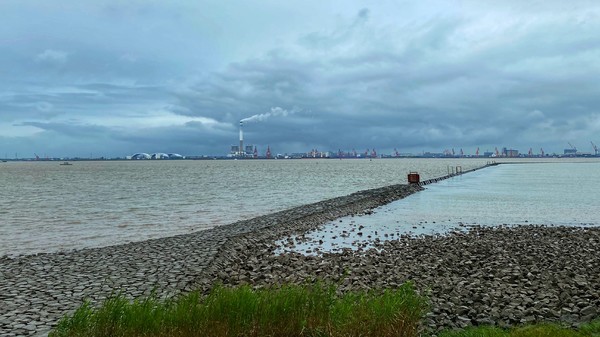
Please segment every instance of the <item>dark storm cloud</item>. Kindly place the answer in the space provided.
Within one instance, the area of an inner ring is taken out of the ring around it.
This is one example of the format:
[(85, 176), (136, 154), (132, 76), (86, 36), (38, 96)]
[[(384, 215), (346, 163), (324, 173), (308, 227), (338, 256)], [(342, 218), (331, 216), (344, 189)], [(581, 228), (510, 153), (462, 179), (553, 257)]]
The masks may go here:
[(104, 134), (108, 129), (103, 127), (91, 125), (76, 125), (61, 123), (52, 123), (30, 122), (23, 122), (17, 126), (31, 126), (47, 131), (55, 132), (61, 134), (72, 137), (78, 137), (87, 138), (89, 137), (94, 138), (95, 136)]
[(115, 139), (128, 144), (136, 144), (136, 150), (133, 152), (173, 152), (185, 155), (196, 155), (200, 153), (210, 153), (210, 149), (217, 148), (227, 151), (226, 147), (231, 137), (231, 130), (224, 132), (217, 131), (200, 123), (190, 122), (183, 126), (156, 127), (143, 130), (132, 130), (115, 135)]
[[(268, 130), (275, 140), (287, 136), (287, 140), (310, 148), (311, 144), (331, 149), (363, 146), (425, 148), (449, 146), (507, 145), (522, 146), (566, 142), (566, 137), (591, 137), (598, 131), (598, 90), (594, 79), (598, 74), (599, 24), (593, 21), (572, 24), (569, 17), (540, 23), (524, 20), (506, 30), (507, 36), (493, 36), (497, 41), (487, 41), (485, 36), (480, 37), (479, 45), (461, 47), (458, 40), (470, 26), (468, 20), (450, 19), (437, 19), (406, 29), (413, 30), (396, 40), (392, 33), (362, 23), (367, 11), (361, 11), (349, 25), (330, 32), (311, 33), (300, 39), (300, 46), (309, 46), (305, 49), (295, 49), (299, 55), (286, 51), (273, 51), (259, 60), (252, 60), (229, 67), (220, 77), (225, 80), (219, 86), (196, 91), (198, 95), (216, 96), (232, 105), (260, 111), (262, 101), (277, 106), (298, 106), (314, 112), (309, 116), (314, 119), (301, 129), (291, 120), (282, 121)], [(327, 54), (312, 53), (316, 49), (327, 50)]]
[(93, 116), (104, 116), (108, 118), (115, 115), (121, 115), (125, 113), (134, 113), (132, 107), (139, 106), (160, 106), (168, 96), (164, 88), (152, 86), (136, 86), (92, 83), (78, 86), (63, 86), (51, 88), (46, 88), (42, 86), (29, 87), (18, 92), (5, 94), (0, 100), (0, 120), (6, 123), (33, 119), (46, 121), (58, 117), (63, 117), (73, 120), (83, 119)]
[[(498, 5), (472, 1), (457, 3), (432, 0), (422, 3), (384, 1), (366, 8), (350, 3), (334, 10), (316, 2), (300, 7), (288, 3), (278, 6), (241, 2), (234, 4), (197, 4), (185, 2), (168, 5), (152, 1), (121, 4), (110, 1), (96, 1), (75, 6), (68, 16), (57, 6), (36, 1), (22, 9), (7, 7), (0, 19), (13, 28), (13, 37), (0, 32), (0, 64), (9, 80), (0, 84), (0, 128), (6, 147), (30, 148), (31, 142), (40, 147), (52, 134), (58, 142), (77, 139), (99, 139), (120, 151), (224, 154), (237, 140), (237, 123), (242, 119), (271, 112), (276, 108), (298, 112), (287, 115), (279, 114), (245, 126), (246, 141), (264, 148), (269, 145), (278, 152), (304, 151), (314, 148), (331, 151), (372, 148), (385, 152), (397, 147), (401, 152), (440, 151), (446, 148), (482, 149), (505, 146), (527, 149), (543, 147), (559, 153), (567, 141), (586, 145), (600, 133), (600, 95), (596, 81), (600, 73), (600, 22), (598, 5), (588, 1), (531, 3), (515, 2)], [(26, 23), (7, 13), (28, 13), (36, 23)], [(113, 155), (128, 154), (107, 150)]]
[[(219, 74), (219, 80), (192, 90), (194, 99), (182, 99), (184, 103), (194, 102), (197, 111), (214, 111), (223, 112), (230, 122), (269, 108), (265, 103), (275, 106), (298, 106), (311, 113), (303, 113), (304, 121), (300, 129), (297, 121), (285, 119), (276, 124), (271, 120), (271, 130), (261, 130), (256, 133), (287, 142), (295, 142), (305, 147), (313, 145), (329, 148), (339, 148), (371, 146), (417, 145), (415, 139), (438, 145), (446, 141), (440, 134), (454, 135), (447, 132), (448, 127), (443, 123), (436, 127), (435, 119), (440, 111), (420, 104), (410, 97), (410, 92), (431, 84), (439, 85), (441, 81), (450, 81), (465, 74), (459, 70), (436, 71), (432, 68), (419, 75), (404, 63), (405, 56), (377, 50), (367, 50), (362, 54), (351, 57), (344, 54), (328, 59), (309, 59), (305, 61), (295, 61), (292, 56), (274, 52), (259, 60), (253, 60), (231, 66), (223, 73)], [(239, 110), (219, 111), (225, 102)], [(338, 37), (330, 39), (320, 37), (321, 45), (326, 40), (342, 43)], [(415, 138), (406, 136), (409, 132)], [(358, 16), (365, 16), (363, 11)], [(311, 34), (313, 41), (316, 35)], [(403, 95), (408, 99), (401, 99)]]

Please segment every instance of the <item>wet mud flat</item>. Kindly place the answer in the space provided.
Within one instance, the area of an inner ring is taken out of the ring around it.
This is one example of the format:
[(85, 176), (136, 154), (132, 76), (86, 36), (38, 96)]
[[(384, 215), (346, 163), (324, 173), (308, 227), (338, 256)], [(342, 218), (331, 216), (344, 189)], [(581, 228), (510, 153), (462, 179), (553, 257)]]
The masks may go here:
[(131, 298), (150, 295), (154, 290), (157, 296), (171, 296), (201, 288), (208, 289), (219, 281), (212, 272), (221, 266), (222, 256), (236, 243), (252, 237), (252, 232), (263, 238), (273, 238), (302, 233), (338, 218), (363, 212), (405, 197), (423, 189), (418, 186), (395, 185), (357, 192), (346, 196), (331, 199), (195, 233), (108, 247), (14, 257), (0, 256), (0, 336), (31, 336), (46, 335), (60, 318), (76, 309), (87, 299), (95, 305), (110, 296), (119, 293)]
[(276, 240), (266, 231), (260, 231), (237, 237), (219, 251), (209, 272), (209, 277), (229, 285), (247, 284), (262, 287), (288, 282), (301, 283), (322, 280), (338, 284), (342, 290), (394, 288), (407, 281), (413, 282), (422, 294), (430, 298), (431, 309), (424, 321), (424, 328), (431, 331), (475, 325), (495, 325), (503, 327), (535, 322), (562, 321), (575, 325), (592, 320), (600, 315), (600, 228), (533, 225), (486, 227), (474, 225), (467, 231), (457, 231), (446, 235), (414, 236), (404, 235), (389, 240), (372, 242), (369, 249), (344, 249), (340, 252), (309, 254), (294, 252), (282, 252), (283, 245), (289, 244), (289, 240), (280, 237)]

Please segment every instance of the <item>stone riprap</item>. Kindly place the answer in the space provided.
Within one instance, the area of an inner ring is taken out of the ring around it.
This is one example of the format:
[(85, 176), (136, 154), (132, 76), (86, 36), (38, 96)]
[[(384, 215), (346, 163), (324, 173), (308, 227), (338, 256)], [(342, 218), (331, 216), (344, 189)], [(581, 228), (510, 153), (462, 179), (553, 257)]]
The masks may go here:
[(94, 303), (100, 302), (112, 294), (121, 293), (131, 298), (148, 295), (155, 289), (158, 296), (169, 296), (201, 287), (208, 288), (214, 283), (212, 263), (218, 251), (225, 252), (224, 248), (250, 233), (263, 233), (272, 238), (285, 234), (300, 233), (340, 217), (363, 212), (406, 196), (422, 189), (418, 186), (394, 185), (386, 187), (358, 192), (353, 194), (291, 209), (199, 232), (171, 237), (102, 248), (86, 249), (76, 251), (15, 257), (0, 257), (0, 336), (21, 336), (44, 335), (60, 318), (78, 307), (87, 299)]
[(469, 232), (454, 232), (448, 235), (412, 237), (406, 235), (393, 240), (376, 242), (374, 248), (366, 250), (344, 249), (342, 253), (327, 253), (312, 255), (296, 253), (274, 254), (278, 248), (267, 232), (261, 231), (238, 237), (222, 248), (210, 269), (213, 277), (228, 285), (251, 284), (258, 288), (285, 282), (302, 283), (319, 279), (340, 284), (340, 291), (393, 288), (410, 280), (431, 302), (431, 311), (425, 319), (426, 328), (434, 331), (444, 328), (454, 328), (472, 325), (489, 325), (508, 326), (541, 321), (561, 321), (576, 324), (597, 318), (600, 313), (600, 227), (551, 227), (530, 225), (490, 227), (471, 226)]

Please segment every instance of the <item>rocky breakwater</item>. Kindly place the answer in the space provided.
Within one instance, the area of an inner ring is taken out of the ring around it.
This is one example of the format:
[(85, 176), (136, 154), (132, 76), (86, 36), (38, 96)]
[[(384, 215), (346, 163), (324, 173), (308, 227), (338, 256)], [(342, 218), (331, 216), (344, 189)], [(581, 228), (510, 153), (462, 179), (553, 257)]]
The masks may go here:
[(85, 299), (97, 304), (112, 294), (121, 293), (131, 298), (147, 295), (154, 289), (159, 296), (169, 296), (201, 287), (208, 288), (215, 284), (213, 276), (215, 268), (213, 262), (219, 251), (225, 252), (227, 247), (253, 232), (258, 237), (265, 239), (309, 230), (336, 218), (365, 211), (404, 197), (422, 189), (418, 186), (394, 185), (360, 192), (251, 219), (190, 234), (108, 247), (66, 252), (15, 257), (0, 257), (0, 336), (21, 336), (44, 335), (63, 316), (81, 305)]
[(401, 237), (393, 240), (376, 242), (374, 248), (362, 251), (346, 249), (339, 253), (326, 253), (310, 256), (297, 253), (275, 254), (278, 248), (273, 240), (265, 240), (265, 233), (252, 233), (239, 237), (221, 252), (216, 259), (218, 268), (212, 269), (212, 276), (225, 284), (250, 284), (260, 287), (287, 282), (301, 283), (318, 279), (339, 284), (341, 290), (394, 288), (407, 281), (413, 282), (422, 293), (430, 298), (431, 309), (424, 321), (427, 329), (435, 331), (445, 328), (454, 328), (472, 325), (489, 325), (508, 326), (541, 321), (563, 321), (575, 324), (596, 318), (600, 313), (600, 227), (552, 227), (532, 226), (473, 227), (467, 232), (455, 232), (445, 236)]
[(149, 294), (153, 289), (157, 289), (159, 295), (171, 295), (186, 289), (210, 262), (218, 247), (228, 235), (220, 229), (188, 235), (108, 247), (50, 254), (42, 254), (12, 258), (6, 257), (0, 258), (0, 336), (24, 336), (44, 334), (63, 316), (78, 307), (87, 299), (96, 304), (112, 294), (122, 293), (132, 298)]

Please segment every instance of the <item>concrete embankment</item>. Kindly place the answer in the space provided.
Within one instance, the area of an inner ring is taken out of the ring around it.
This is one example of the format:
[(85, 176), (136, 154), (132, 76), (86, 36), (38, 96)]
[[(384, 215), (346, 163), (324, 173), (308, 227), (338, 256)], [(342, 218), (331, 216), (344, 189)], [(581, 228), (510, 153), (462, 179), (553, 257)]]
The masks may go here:
[(439, 182), (447, 179), (479, 170), (492, 166), (497, 166), (501, 163), (493, 162), (488, 162), (486, 165), (478, 167), (463, 171), (461, 166), (452, 167), (448, 166), (448, 174), (445, 176), (433, 178), (418, 182), (419, 186), (423, 186)]
[[(28, 336), (46, 333), (61, 317), (79, 306), (87, 299), (97, 303), (114, 293), (121, 293), (133, 298), (149, 294), (155, 288), (159, 296), (173, 295), (200, 287), (209, 288), (214, 282), (213, 261), (219, 253), (228, 252), (226, 248), (251, 233), (257, 233), (264, 240), (287, 234), (303, 232), (340, 217), (363, 212), (404, 197), (422, 189), (420, 186), (394, 185), (360, 192), (228, 225), (190, 234), (108, 247), (60, 253), (31, 255), (14, 258), (0, 257), (0, 336)], [(221, 255), (219, 261), (224, 262)]]

